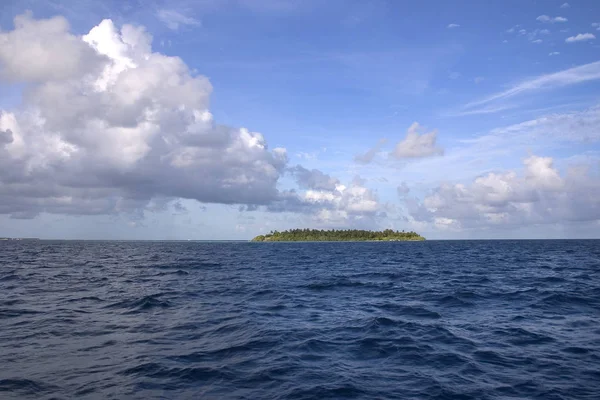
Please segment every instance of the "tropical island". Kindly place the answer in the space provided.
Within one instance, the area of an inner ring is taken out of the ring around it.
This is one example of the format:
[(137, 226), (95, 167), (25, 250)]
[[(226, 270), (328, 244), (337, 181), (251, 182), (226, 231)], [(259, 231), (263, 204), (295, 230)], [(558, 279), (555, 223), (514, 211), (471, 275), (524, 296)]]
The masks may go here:
[(252, 239), (253, 242), (291, 242), (295, 241), (312, 242), (335, 241), (422, 241), (426, 239), (415, 232), (396, 231), (389, 229), (381, 231), (357, 230), (328, 230), (306, 229), (293, 229), (280, 232), (278, 231), (273, 231), (265, 235), (259, 235)]

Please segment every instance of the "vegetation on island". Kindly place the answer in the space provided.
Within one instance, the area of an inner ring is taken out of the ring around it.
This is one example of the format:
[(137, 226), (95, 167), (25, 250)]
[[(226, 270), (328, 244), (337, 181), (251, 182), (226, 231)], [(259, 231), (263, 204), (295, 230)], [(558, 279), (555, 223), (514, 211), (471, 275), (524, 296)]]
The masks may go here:
[(421, 241), (426, 239), (415, 232), (396, 231), (389, 229), (381, 231), (357, 230), (328, 230), (306, 229), (293, 229), (280, 232), (278, 231), (272, 231), (265, 235), (256, 236), (252, 241), (257, 242), (292, 241)]

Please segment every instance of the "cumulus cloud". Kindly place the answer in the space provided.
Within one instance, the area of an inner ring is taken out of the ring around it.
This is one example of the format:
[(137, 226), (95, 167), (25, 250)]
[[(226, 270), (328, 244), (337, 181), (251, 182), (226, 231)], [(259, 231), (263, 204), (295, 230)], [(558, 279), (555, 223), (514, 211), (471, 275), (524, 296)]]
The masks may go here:
[(560, 16), (555, 17), (551, 17), (547, 15), (541, 15), (536, 18), (537, 21), (544, 23), (558, 23), (567, 22), (568, 20), (567, 18)]
[(591, 33), (587, 33), (583, 34), (578, 34), (574, 36), (569, 37), (564, 41), (567, 43), (571, 43), (585, 41), (592, 40), (596, 39), (595, 35)]
[[(311, 220), (320, 225), (332, 227), (353, 225), (354, 226), (375, 227), (379, 222), (380, 217), (384, 216), (387, 205), (381, 204), (375, 192), (365, 186), (365, 181), (359, 177), (355, 177), (348, 185), (344, 185), (334, 178), (317, 170), (310, 171), (300, 168), (300, 175), (294, 171), (298, 184), (308, 189), (300, 193), (294, 190), (285, 191), (280, 194), (279, 199), (266, 206), (267, 210), (275, 212), (286, 212), (291, 211), (308, 215)], [(308, 179), (306, 175), (311, 175)]]
[(80, 78), (89, 73), (99, 73), (108, 60), (103, 55), (97, 52), (76, 36), (68, 33), (69, 23), (64, 17), (58, 17), (37, 21), (33, 19), (29, 12), (14, 18), (15, 30), (8, 32), (0, 32), (0, 79), (16, 82), (41, 83), (59, 80)]
[(175, 10), (166, 9), (162, 9), (157, 11), (156, 15), (158, 19), (166, 25), (169, 29), (174, 30), (178, 30), (182, 26), (199, 26), (201, 22), (189, 16), (184, 15), (179, 12)]
[(145, 207), (157, 199), (186, 198), (206, 202), (233, 204), (266, 204), (278, 198), (277, 181), (285, 171), (287, 156), (284, 148), (269, 149), (262, 134), (243, 128), (234, 128), (217, 124), (208, 108), (212, 86), (206, 77), (192, 73), (180, 58), (167, 56), (152, 51), (150, 35), (141, 27), (123, 25), (119, 30), (110, 19), (103, 21), (82, 37), (71, 34), (66, 20), (61, 17), (37, 20), (26, 14), (15, 18), (14, 30), (0, 33), (0, 69), (2, 79), (18, 82), (27, 86), (22, 108), (10, 111), (0, 110), (0, 214), (33, 216), (40, 212), (79, 214), (100, 214), (134, 210)]
[(309, 170), (299, 165), (290, 169), (291, 174), (295, 177), (299, 187), (303, 189), (326, 190), (333, 191), (340, 184), (339, 180), (328, 175), (319, 170), (315, 169)]
[(570, 4), (566, 2), (564, 3), (560, 6), (560, 8), (565, 9), (570, 8)]
[(2, 131), (1, 129), (0, 132), (0, 145), (6, 145), (12, 143), (13, 139), (13, 135), (11, 130), (9, 129)]
[(380, 152), (382, 147), (387, 143), (387, 139), (383, 138), (385, 139), (380, 139), (376, 145), (363, 154), (358, 154), (354, 156), (354, 161), (361, 164), (367, 164), (373, 161), (376, 155)]
[(435, 130), (428, 132), (418, 133), (424, 130), (416, 121), (409, 128), (405, 138), (396, 144), (395, 149), (389, 154), (397, 159), (426, 157), (443, 155), (444, 150), (436, 145), (437, 137), (437, 131)]
[(595, 30), (600, 30), (600, 23), (596, 22), (598, 23), (592, 23), (591, 26), (595, 28), (597, 29)]
[(400, 197), (403, 197), (407, 195), (410, 191), (410, 189), (406, 183), (407, 182), (402, 182), (400, 186), (397, 187), (397, 192)]
[(498, 226), (517, 226), (537, 224), (593, 221), (600, 220), (600, 179), (588, 167), (582, 166), (573, 167), (561, 175), (554, 166), (552, 158), (532, 155), (525, 159), (523, 171), (519, 173), (512, 171), (490, 173), (477, 178), (471, 184), (443, 184), (436, 189), (421, 202), (413, 198), (406, 204), (411, 216), (417, 221), (432, 223), (433, 226), (459, 229)]
[(452, 29), (460, 27), (460, 25), (455, 23), (452, 23), (447, 26), (448, 29)]

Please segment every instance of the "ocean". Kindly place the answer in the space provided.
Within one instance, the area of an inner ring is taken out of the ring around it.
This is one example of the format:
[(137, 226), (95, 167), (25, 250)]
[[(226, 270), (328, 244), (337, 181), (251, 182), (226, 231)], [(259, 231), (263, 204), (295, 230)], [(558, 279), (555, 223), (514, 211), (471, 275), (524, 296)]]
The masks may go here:
[(547, 241), (444, 241), (360, 243), (325, 243), (8, 241), (0, 242), (0, 399), (452, 399), (600, 399), (600, 240)]

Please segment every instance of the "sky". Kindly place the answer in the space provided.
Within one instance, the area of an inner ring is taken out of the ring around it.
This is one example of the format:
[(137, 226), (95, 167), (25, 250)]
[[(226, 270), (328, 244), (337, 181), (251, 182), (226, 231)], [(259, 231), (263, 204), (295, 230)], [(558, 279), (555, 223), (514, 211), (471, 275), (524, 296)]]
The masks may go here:
[(397, 1), (391, 0), (177, 0), (173, 1), (5, 0), (0, 3), (0, 236), (78, 239), (202, 240), (245, 239), (271, 231), (295, 228), (343, 228), (415, 230), (429, 239), (600, 238), (600, 3), (596, 0)]

